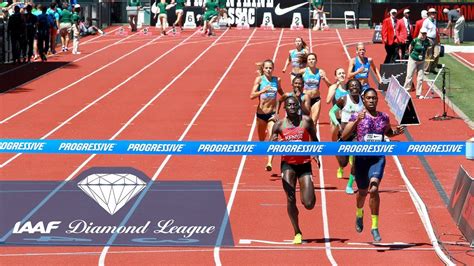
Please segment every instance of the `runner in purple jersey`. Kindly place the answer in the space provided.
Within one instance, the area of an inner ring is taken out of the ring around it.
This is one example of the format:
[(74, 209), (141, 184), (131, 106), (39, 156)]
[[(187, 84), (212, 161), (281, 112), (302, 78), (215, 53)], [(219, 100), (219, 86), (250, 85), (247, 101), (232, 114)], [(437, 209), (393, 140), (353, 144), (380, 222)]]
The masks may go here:
[[(372, 216), (372, 227), (371, 232), (375, 242), (381, 241), (378, 225), (379, 208), (380, 204), (379, 189), (380, 182), (383, 176), (385, 164), (385, 156), (356, 156), (354, 161), (355, 173), (355, 179), (358, 189), (356, 200), (357, 207), (356, 216), (356, 232), (363, 232), (363, 208), (368, 191), (370, 194), (369, 204)], [(391, 129), (389, 116), (385, 113), (376, 110), (378, 100), (377, 93), (374, 88), (368, 88), (362, 95), (364, 106), (364, 110), (357, 114), (352, 115), (342, 134), (342, 139), (348, 139), (354, 130), (357, 135), (355, 140), (365, 142), (381, 142), (385, 140), (385, 136), (391, 137), (404, 133), (404, 127), (398, 125), (395, 129)]]

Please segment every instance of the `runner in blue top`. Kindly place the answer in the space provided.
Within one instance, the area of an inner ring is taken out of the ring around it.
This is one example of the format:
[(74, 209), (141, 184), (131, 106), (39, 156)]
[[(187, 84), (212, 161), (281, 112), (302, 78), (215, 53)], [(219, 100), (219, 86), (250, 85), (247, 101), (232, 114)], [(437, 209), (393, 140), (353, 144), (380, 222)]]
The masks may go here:
[(316, 127), (318, 121), (321, 108), (320, 99), (321, 99), (320, 88), (320, 83), (321, 79), (324, 80), (327, 86), (331, 86), (331, 83), (326, 76), (325, 71), (316, 67), (317, 61), (317, 55), (313, 53), (308, 53), (310, 54), (300, 56), (299, 64), (305, 64), (306, 68), (300, 70), (299, 74), (303, 75), (304, 85), (304, 92), (309, 98), (308, 106), (305, 107), (310, 111), (310, 116), (313, 120)]
[[(259, 98), (259, 103), (256, 111), (258, 136), (260, 141), (265, 141), (267, 134), (270, 135), (273, 126), (276, 121), (277, 117), (275, 116), (277, 103), (277, 93), (282, 96), (284, 93), (281, 84), (280, 78), (273, 76), (274, 64), (272, 60), (266, 60), (262, 63), (257, 63), (259, 76), (255, 80), (250, 96), (250, 99)], [(266, 167), (267, 172), (272, 170), (272, 162), (273, 156), (268, 156)]]
[[(370, 193), (370, 199), (369, 203), (372, 216), (372, 228), (371, 232), (375, 242), (381, 241), (380, 234), (378, 228), (380, 199), (379, 194), (379, 187), (383, 175), (385, 164), (385, 156), (356, 156), (354, 161), (355, 175), (355, 179), (358, 189), (356, 200), (357, 207), (356, 216), (356, 232), (363, 232), (363, 209), (367, 193)], [(384, 141), (385, 135), (389, 137), (398, 135), (404, 133), (404, 127), (398, 126), (394, 129), (391, 128), (389, 117), (386, 113), (376, 111), (378, 99), (377, 92), (372, 88), (368, 88), (362, 95), (364, 110), (351, 116), (342, 134), (342, 139), (346, 140), (356, 132), (356, 141), (375, 142)]]
[(361, 82), (362, 86), (362, 92), (369, 88), (369, 84), (368, 82), (370, 70), (373, 69), (377, 76), (379, 82), (381, 82), (381, 76), (379, 71), (376, 67), (372, 58), (366, 57), (365, 58), (366, 50), (364, 43), (359, 42), (356, 47), (356, 51), (357, 55), (356, 57), (351, 59), (349, 63), (348, 72), (348, 79), (356, 78)]
[[(329, 104), (336, 104), (337, 100), (346, 95), (350, 93), (346, 90), (346, 86), (345, 81), (346, 75), (345, 70), (341, 67), (340, 67), (335, 70), (336, 83), (331, 85), (328, 90), (328, 94), (326, 99), (326, 103)], [(330, 124), (331, 130), (332, 141), (336, 141), (338, 138), (338, 129), (333, 123)], [(336, 117), (340, 123), (340, 112), (336, 112)]]
[(289, 55), (287, 59), (284, 67), (282, 71), (284, 74), (286, 71), (287, 67), (291, 61), (292, 69), (292, 71), (290, 75), (291, 80), (293, 80), (295, 76), (299, 74), (300, 70), (300, 69), (305, 67), (305, 65), (300, 64), (299, 59), (299, 57), (303, 55), (304, 54), (308, 54), (307, 44), (304, 41), (301, 37), (297, 37), (295, 40), (295, 49), (289, 51)]

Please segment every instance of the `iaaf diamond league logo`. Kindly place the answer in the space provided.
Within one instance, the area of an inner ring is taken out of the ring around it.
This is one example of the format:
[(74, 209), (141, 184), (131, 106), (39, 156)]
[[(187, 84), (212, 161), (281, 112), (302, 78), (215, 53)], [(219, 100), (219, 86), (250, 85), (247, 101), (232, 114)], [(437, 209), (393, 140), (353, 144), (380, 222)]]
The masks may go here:
[(88, 176), (78, 183), (78, 187), (86, 193), (90, 197), (96, 201), (102, 208), (112, 215), (122, 208), (123, 206), (145, 188), (146, 183), (136, 176), (132, 174), (127, 174), (113, 173), (111, 174), (93, 174)]
[(139, 246), (233, 246), (231, 225), (222, 226), (223, 221), (227, 219), (226, 201), (220, 181), (152, 181), (142, 172), (128, 167), (110, 168), (99, 167), (86, 170), (70, 182), (0, 181), (0, 191), (9, 193), (0, 193), (0, 245), (84, 245), (101, 246), (106, 245)]

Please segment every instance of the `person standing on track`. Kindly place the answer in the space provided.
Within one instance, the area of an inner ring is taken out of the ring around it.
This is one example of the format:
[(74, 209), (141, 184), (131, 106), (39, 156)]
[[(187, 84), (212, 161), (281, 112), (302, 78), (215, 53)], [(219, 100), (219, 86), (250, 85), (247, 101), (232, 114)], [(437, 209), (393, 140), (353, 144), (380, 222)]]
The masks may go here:
[[(302, 233), (299, 226), (298, 217), (299, 212), (296, 203), (296, 182), (298, 181), (300, 188), (301, 201), (306, 209), (310, 210), (314, 208), (316, 201), (312, 176), (311, 160), (311, 156), (282, 156), (281, 161), (282, 182), (287, 198), (287, 211), (295, 233), (293, 244), (302, 244)], [(293, 96), (288, 96), (285, 101), (285, 108), (287, 116), (283, 119), (276, 122), (272, 129), (271, 140), (276, 142), (279, 135), (283, 141), (295, 142), (312, 141), (319, 141), (316, 135), (314, 124), (311, 118), (301, 114), (300, 104), (298, 99)]]
[[(378, 228), (380, 199), (379, 194), (380, 183), (383, 176), (385, 164), (385, 156), (356, 156), (354, 161), (355, 173), (355, 179), (358, 189), (356, 200), (356, 221), (355, 226), (358, 233), (363, 232), (363, 209), (367, 193), (370, 193), (370, 197), (369, 204), (372, 216), (372, 226), (371, 233), (375, 242), (381, 241), (381, 237)], [(349, 120), (343, 131), (342, 136), (342, 140), (348, 140), (353, 133), (356, 133), (356, 140), (363, 142), (381, 142), (385, 140), (385, 136), (389, 137), (399, 135), (403, 133), (405, 128), (397, 125), (396, 129), (391, 129), (389, 117), (386, 113), (377, 111), (378, 96), (375, 89), (369, 88), (363, 93), (362, 98), (365, 109), (357, 114), (352, 114)]]
[(168, 7), (166, 0), (160, 0), (160, 2), (156, 4), (158, 11), (155, 15), (155, 20), (156, 18), (159, 20), (161, 27), (161, 34), (163, 35), (167, 35), (166, 31), (167, 15), (167, 9), (168, 9), (172, 6)]
[(290, 75), (291, 81), (293, 80), (295, 76), (299, 74), (301, 68), (303, 68), (306, 66), (299, 63), (299, 57), (303, 55), (304, 54), (308, 54), (307, 44), (304, 41), (301, 37), (297, 37), (295, 40), (295, 49), (289, 51), (289, 55), (285, 63), (285, 65), (282, 71), (284, 74), (286, 71), (287, 67), (291, 61), (292, 67), (292, 71)]
[[(350, 118), (354, 113), (358, 113), (363, 110), (363, 105), (362, 100), (360, 95), (361, 91), (361, 86), (360, 82), (356, 79), (352, 79), (347, 82), (346, 87), (349, 90), (350, 94), (346, 94), (339, 98), (330, 111), (329, 114), (332, 124), (337, 128), (339, 133), (342, 133)], [(353, 156), (335, 156), (339, 164), (339, 167), (337, 171), (337, 178), (342, 178), (343, 176), (344, 168), (349, 164), (352, 166), (354, 158)], [(353, 194), (354, 192), (352, 187), (354, 180), (355, 169), (351, 166), (351, 172), (349, 176), (349, 180), (345, 190), (347, 194)], [(356, 136), (352, 135), (345, 141), (352, 141)], [(340, 123), (336, 115), (340, 110)]]
[(136, 32), (137, 31), (138, 15), (138, 11), (141, 9), (142, 5), (141, 1), (139, 0), (128, 0), (127, 12), (128, 14), (130, 27), (132, 32)]
[(175, 4), (175, 8), (176, 20), (173, 24), (173, 32), (177, 31), (176, 30), (175, 27), (178, 26), (179, 26), (181, 31), (183, 30), (183, 16), (184, 12), (185, 0), (174, 0), (173, 3)]
[(356, 48), (356, 52), (357, 54), (355, 58), (350, 59), (348, 70), (348, 79), (355, 78), (359, 80), (362, 86), (361, 92), (364, 92), (369, 86), (369, 82), (368, 82), (370, 70), (373, 69), (377, 76), (379, 83), (382, 81), (381, 75), (374, 62), (372, 58), (366, 57), (366, 50), (365, 46), (362, 42), (358, 42)]
[(397, 11), (396, 9), (391, 9), (389, 13), (389, 17), (388, 17), (383, 20), (382, 27), (382, 39), (385, 46), (386, 53), (386, 57), (385, 58), (384, 63), (394, 63), (395, 61), (397, 45), (396, 38), (396, 27), (397, 21), (396, 17)]
[[(265, 141), (267, 131), (269, 136), (273, 126), (277, 119), (276, 115), (277, 97), (277, 93), (282, 96), (284, 93), (281, 87), (281, 82), (280, 78), (273, 76), (274, 64), (272, 60), (266, 60), (262, 63), (257, 64), (259, 75), (255, 80), (250, 96), (250, 99), (260, 98), (256, 113), (257, 121), (257, 127), (259, 139), (261, 141)], [(272, 164), (273, 156), (268, 156), (268, 160), (265, 168), (268, 172), (272, 170)]]
[(67, 3), (63, 3), (63, 8), (61, 12), (61, 16), (59, 21), (60, 23), (60, 32), (61, 38), (62, 50), (63, 52), (68, 51), (68, 48), (72, 26), (72, 15), (71, 11), (69, 11)]
[(228, 18), (228, 13), (226, 4), (227, 0), (218, 0), (218, 3), (219, 17), (218, 21), (222, 20), (221, 19), (225, 21), (226, 24), (230, 29), (231, 25)]
[(320, 83), (321, 79), (325, 81), (328, 87), (332, 84), (328, 79), (324, 70), (316, 67), (317, 61), (317, 55), (314, 53), (300, 55), (298, 63), (306, 65), (306, 68), (300, 70), (299, 74), (303, 75), (304, 85), (304, 94), (311, 99), (307, 102), (308, 106), (304, 106), (310, 111), (310, 116), (313, 120), (315, 127), (319, 119), (319, 116), (321, 108), (321, 104)]
[(206, 35), (206, 31), (208, 32), (207, 35), (210, 36), (215, 35), (213, 32), (213, 28), (212, 24), (217, 21), (218, 15), (218, 4), (217, 0), (206, 0), (205, 5), (205, 12), (203, 18), (203, 24), (202, 33)]

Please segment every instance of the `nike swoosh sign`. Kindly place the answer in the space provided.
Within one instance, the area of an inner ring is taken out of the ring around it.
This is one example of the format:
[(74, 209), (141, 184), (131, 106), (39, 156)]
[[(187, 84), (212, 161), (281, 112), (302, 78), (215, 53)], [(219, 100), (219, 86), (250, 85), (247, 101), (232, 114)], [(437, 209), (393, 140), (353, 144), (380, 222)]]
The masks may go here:
[(292, 6), (284, 8), (280, 8), (280, 3), (276, 6), (275, 10), (275, 14), (279, 16), (283, 15), (296, 9), (307, 4), (308, 4), (308, 2), (305, 2)]

